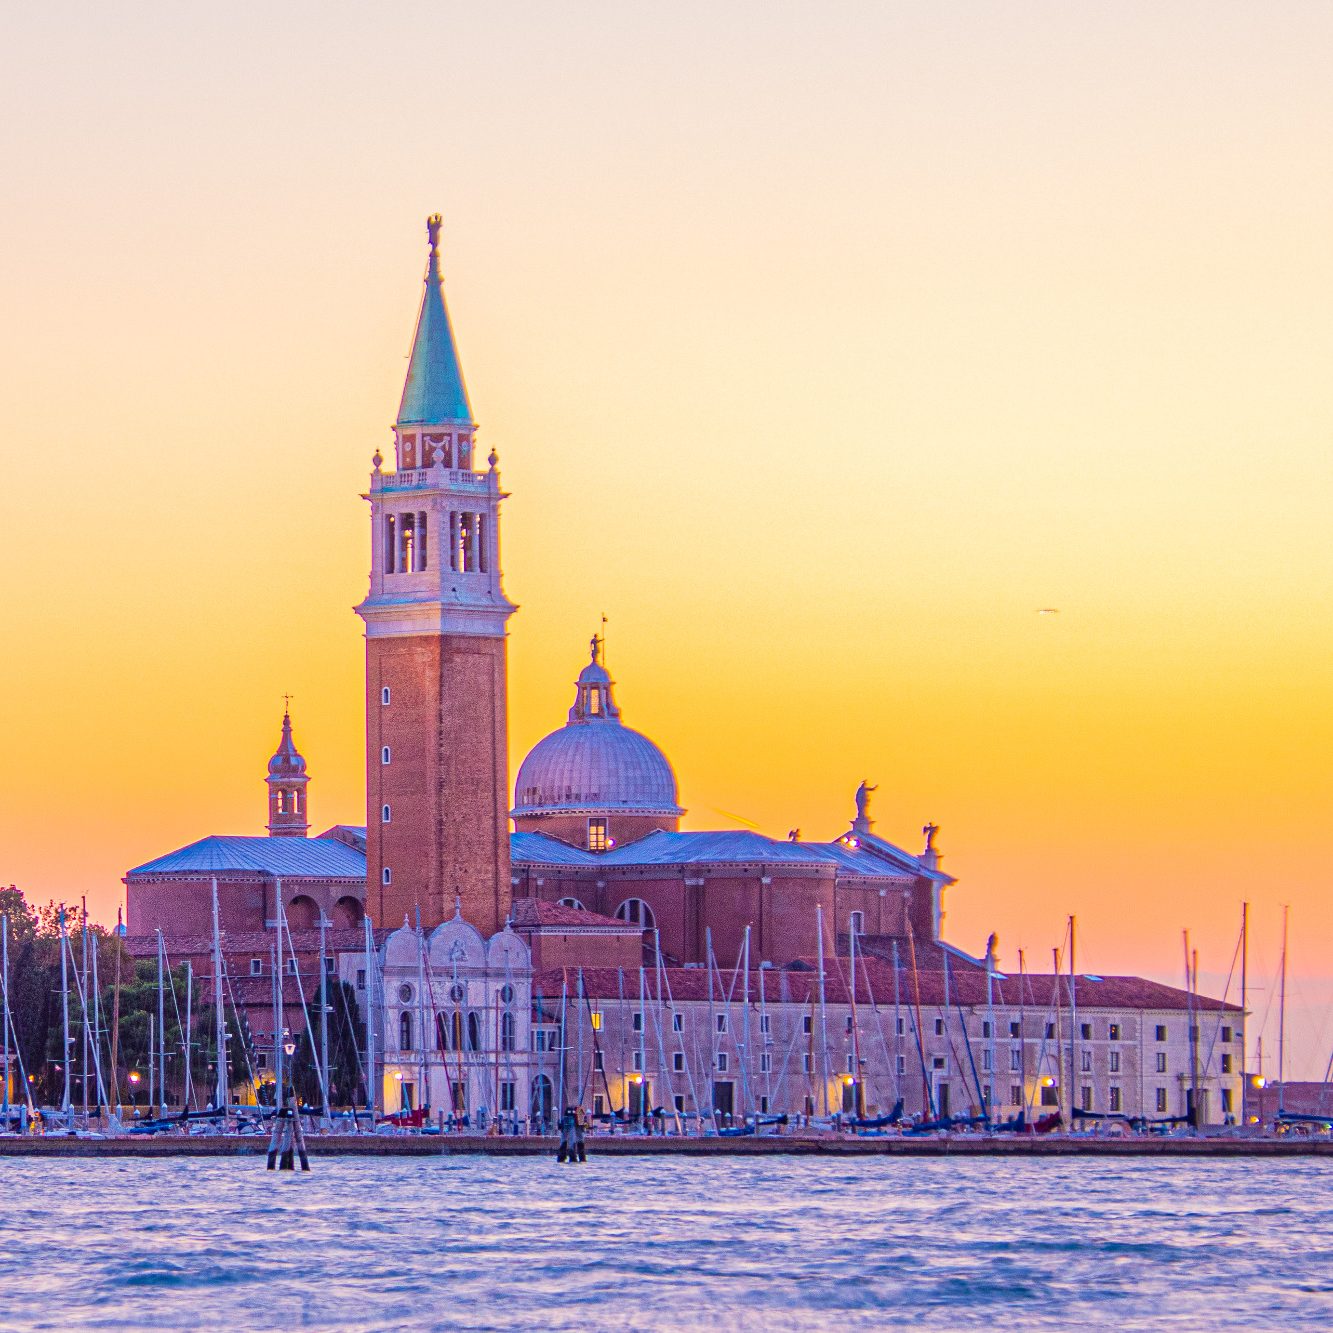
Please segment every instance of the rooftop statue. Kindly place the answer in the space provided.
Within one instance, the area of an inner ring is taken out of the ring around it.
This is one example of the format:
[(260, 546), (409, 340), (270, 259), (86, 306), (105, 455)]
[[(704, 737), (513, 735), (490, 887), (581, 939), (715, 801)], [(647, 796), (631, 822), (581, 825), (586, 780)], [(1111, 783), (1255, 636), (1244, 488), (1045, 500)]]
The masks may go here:
[(857, 789), (855, 798), (857, 822), (868, 820), (869, 795), (877, 790), (877, 784), (871, 786), (864, 779)]

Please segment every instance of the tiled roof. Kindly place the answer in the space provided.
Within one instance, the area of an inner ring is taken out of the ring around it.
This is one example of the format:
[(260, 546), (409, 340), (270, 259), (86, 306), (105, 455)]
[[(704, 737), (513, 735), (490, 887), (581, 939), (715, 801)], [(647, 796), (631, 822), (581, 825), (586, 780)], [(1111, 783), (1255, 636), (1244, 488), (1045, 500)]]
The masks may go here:
[(545, 865), (591, 866), (597, 863), (598, 858), (593, 854), (541, 833), (527, 832), (517, 832), (510, 835), (511, 863), (523, 863)]
[[(276, 936), (273, 931), (244, 931), (226, 930), (221, 932), (222, 953), (226, 956), (245, 954), (267, 957)], [(166, 933), (165, 940), (167, 954), (173, 958), (211, 954), (213, 943), (212, 934), (177, 936)], [(365, 940), (363, 928), (349, 929), (330, 929), (325, 932), (325, 948), (330, 953), (363, 951)], [(317, 952), (320, 944), (320, 931), (312, 929), (295, 929), (290, 932), (290, 943), (284, 931), (284, 954), (293, 946), (298, 953)], [(128, 935), (122, 938), (128, 952), (135, 958), (154, 958), (157, 954), (157, 937), (155, 933), (144, 935)], [(377, 945), (390, 932), (379, 930), (375, 934)]]
[(366, 872), (365, 854), (334, 838), (262, 837), (224, 836), (213, 835), (136, 867), (127, 873), (131, 876), (256, 872), (285, 877), (364, 879)]
[(641, 926), (584, 909), (528, 897), (513, 899), (510, 920), (515, 929), (568, 930), (597, 930), (601, 932), (612, 930), (637, 937), (642, 934)]
[(931, 868), (919, 858), (876, 835), (859, 833), (847, 836), (854, 839), (854, 847), (844, 839), (825, 844), (815, 844), (837, 859), (839, 864), (853, 873), (876, 875), (896, 874), (910, 876), (924, 876), (946, 885), (955, 882), (952, 877)]
[(661, 829), (604, 853), (591, 853), (538, 833), (511, 834), (511, 861), (522, 864), (627, 867), (694, 864), (792, 864), (809, 866), (813, 871), (831, 868), (840, 873), (890, 878), (929, 877), (948, 884), (949, 877), (931, 870), (907, 853), (875, 838), (880, 854), (865, 848), (851, 849), (840, 843), (795, 842), (770, 838), (756, 832), (744, 830), (670, 832)]
[(616, 848), (598, 857), (599, 862), (611, 865), (664, 865), (706, 862), (731, 863), (805, 863), (814, 868), (829, 864), (831, 859), (814, 845), (773, 839), (748, 830), (723, 831), (673, 832), (658, 830), (636, 841)]
[[(1191, 1001), (1184, 991), (1138, 977), (1076, 977), (1075, 996), (1080, 1009), (1137, 1010), (1185, 1010)], [(677, 1001), (720, 1000), (730, 991), (734, 1004), (745, 991), (744, 979), (734, 980), (731, 969), (714, 970), (711, 992), (706, 968), (663, 968), (664, 992)], [(750, 971), (749, 996), (756, 1003), (762, 981), (766, 1001), (810, 1004), (818, 998), (819, 980), (816, 971), (770, 968)], [(900, 965), (897, 986), (898, 1001), (905, 1007), (915, 1004), (918, 996), (923, 1009), (941, 1010), (947, 1001), (943, 971), (916, 972)], [(894, 1005), (895, 990), (892, 966), (876, 958), (858, 959), (856, 997), (859, 1005), (872, 1001), (882, 1009)], [(978, 970), (956, 972), (950, 969), (947, 995), (949, 1007), (981, 1008), (987, 1004), (986, 975)], [(582, 968), (583, 993), (593, 999), (618, 998), (623, 992), (625, 974), (615, 968)], [(826, 961), (824, 991), (828, 1004), (845, 1005), (851, 1000), (849, 959), (843, 958)], [(580, 969), (571, 967), (540, 972), (534, 979), (534, 991), (546, 996), (579, 993)], [(1055, 991), (1051, 976), (1025, 976), (1021, 1000), (1036, 1013), (1052, 1008)], [(1021, 1001), (1016, 976), (995, 979), (993, 998), (996, 1006), (1012, 1008)], [(1195, 1010), (1239, 1012), (1239, 1006), (1207, 997), (1194, 997)], [(644, 971), (648, 994), (656, 999), (656, 968)], [(1068, 1012), (1068, 977), (1059, 978), (1060, 1006)]]

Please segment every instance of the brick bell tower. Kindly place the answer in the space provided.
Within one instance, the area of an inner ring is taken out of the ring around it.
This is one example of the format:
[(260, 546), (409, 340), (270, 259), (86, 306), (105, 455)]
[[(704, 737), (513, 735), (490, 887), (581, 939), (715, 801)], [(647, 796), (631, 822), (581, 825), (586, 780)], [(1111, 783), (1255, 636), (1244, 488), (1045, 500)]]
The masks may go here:
[(506, 623), (514, 608), (502, 591), (499, 546), (500, 483), (495, 452), (479, 466), (476, 459), (476, 433), (444, 297), (439, 256), (440, 216), (428, 219), (429, 261), (406, 381), (394, 431), (395, 469), (387, 472), (377, 450), (370, 489), (372, 552), (369, 596), (355, 609), (365, 622), (367, 657), (367, 905), (376, 926), (395, 927), (407, 916), (429, 928), (453, 916), (458, 895), (465, 919), (487, 935), (501, 929), (511, 905), (508, 817)]

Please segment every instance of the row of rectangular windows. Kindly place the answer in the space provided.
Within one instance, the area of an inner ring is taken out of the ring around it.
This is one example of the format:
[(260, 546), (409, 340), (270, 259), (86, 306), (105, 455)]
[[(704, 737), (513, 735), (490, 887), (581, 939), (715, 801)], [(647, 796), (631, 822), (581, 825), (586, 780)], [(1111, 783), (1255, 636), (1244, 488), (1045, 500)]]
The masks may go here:
[[(728, 1016), (719, 1013), (715, 1018), (717, 1033), (728, 1032)], [(1108, 1041), (1121, 1041), (1121, 1024), (1108, 1025)], [(759, 1017), (759, 1031), (767, 1035), (770, 1031), (771, 1016), (764, 1014)], [(946, 1021), (937, 1017), (934, 1021), (934, 1031), (937, 1038), (946, 1035)], [(642, 1031), (643, 1013), (635, 1010), (632, 1015), (632, 1029), (636, 1032)], [(810, 1035), (813, 1030), (813, 1017), (805, 1014), (802, 1019), (803, 1035)], [(1219, 1038), (1222, 1043), (1232, 1042), (1232, 1028), (1223, 1026), (1220, 1030)], [(673, 1032), (683, 1031), (683, 1015), (672, 1014)], [(1021, 1039), (1021, 1025), (1016, 1021), (1009, 1025), (1010, 1037)], [(896, 1021), (897, 1035), (906, 1035), (906, 1018), (899, 1016)], [(1048, 1022), (1045, 1026), (1046, 1039), (1055, 1039), (1057, 1025)], [(1156, 1025), (1157, 1041), (1167, 1041), (1166, 1025)], [(1119, 1068), (1120, 1052), (1109, 1052), (1112, 1070)], [(1082, 1039), (1092, 1040), (1091, 1024), (1082, 1024)], [(593, 1027), (599, 1029), (602, 1021), (601, 1012), (593, 1012)], [(991, 1023), (983, 1022), (983, 1039), (992, 1036)], [(1231, 1056), (1223, 1055), (1223, 1072), (1230, 1072)], [(1157, 1053), (1158, 1069), (1165, 1069), (1165, 1053)], [(852, 1030), (852, 1019), (850, 1014), (845, 1017), (845, 1029), (849, 1034)], [(1021, 1059), (1021, 1052), (1015, 1051), (1011, 1054), (1014, 1060)], [(1190, 1035), (1197, 1039), (1199, 1031), (1194, 1027)], [(1083, 1052), (1085, 1061), (1090, 1060), (1091, 1052)]]

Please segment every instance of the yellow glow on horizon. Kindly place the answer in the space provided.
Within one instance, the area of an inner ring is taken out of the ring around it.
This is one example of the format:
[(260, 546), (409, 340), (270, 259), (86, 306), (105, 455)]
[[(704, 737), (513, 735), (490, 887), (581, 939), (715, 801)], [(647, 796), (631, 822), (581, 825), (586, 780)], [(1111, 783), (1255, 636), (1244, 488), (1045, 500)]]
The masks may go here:
[(297, 743), (309, 761), (312, 830), (364, 819), (362, 645), (352, 606), (366, 591), (366, 479), (398, 400), (425, 259), (423, 218), (440, 209), (447, 289), (483, 448), (501, 454), (505, 582), (511, 598), (511, 765), (564, 718), (587, 638), (609, 613), (607, 656), (626, 723), (658, 741), (677, 767), (688, 828), (747, 827), (826, 840), (846, 833), (858, 781), (876, 782), (875, 831), (916, 852), (927, 821), (940, 824), (949, 938), (976, 954), (996, 929), (1007, 969), (1043, 955), (1073, 911), (1089, 968), (1179, 979), (1178, 930), (1189, 924), (1214, 992), (1223, 987), (1244, 898), (1252, 902), (1252, 1004), (1274, 1036), (1279, 903), (1293, 907), (1289, 1047), (1322, 1075), (1333, 977), (1312, 943), (1333, 937), (1333, 695), (1330, 226), (1333, 9), (1293, 3), (1275, 17), (1242, 3), (1009, 6), (981, 1), (958, 13), (923, 4), (637, 6), (514, 16), (462, 4), (374, 16), (348, 5), (179, 9), (141, 19), (92, 4), (15, 11), (0, 113), (12, 207), (0, 219), (7, 480), (0, 501), (7, 619), (0, 659), (0, 876), (39, 900), (88, 896), (94, 915), (113, 921), (125, 869), (209, 833), (260, 833), (266, 816), (263, 775), (289, 691)]

